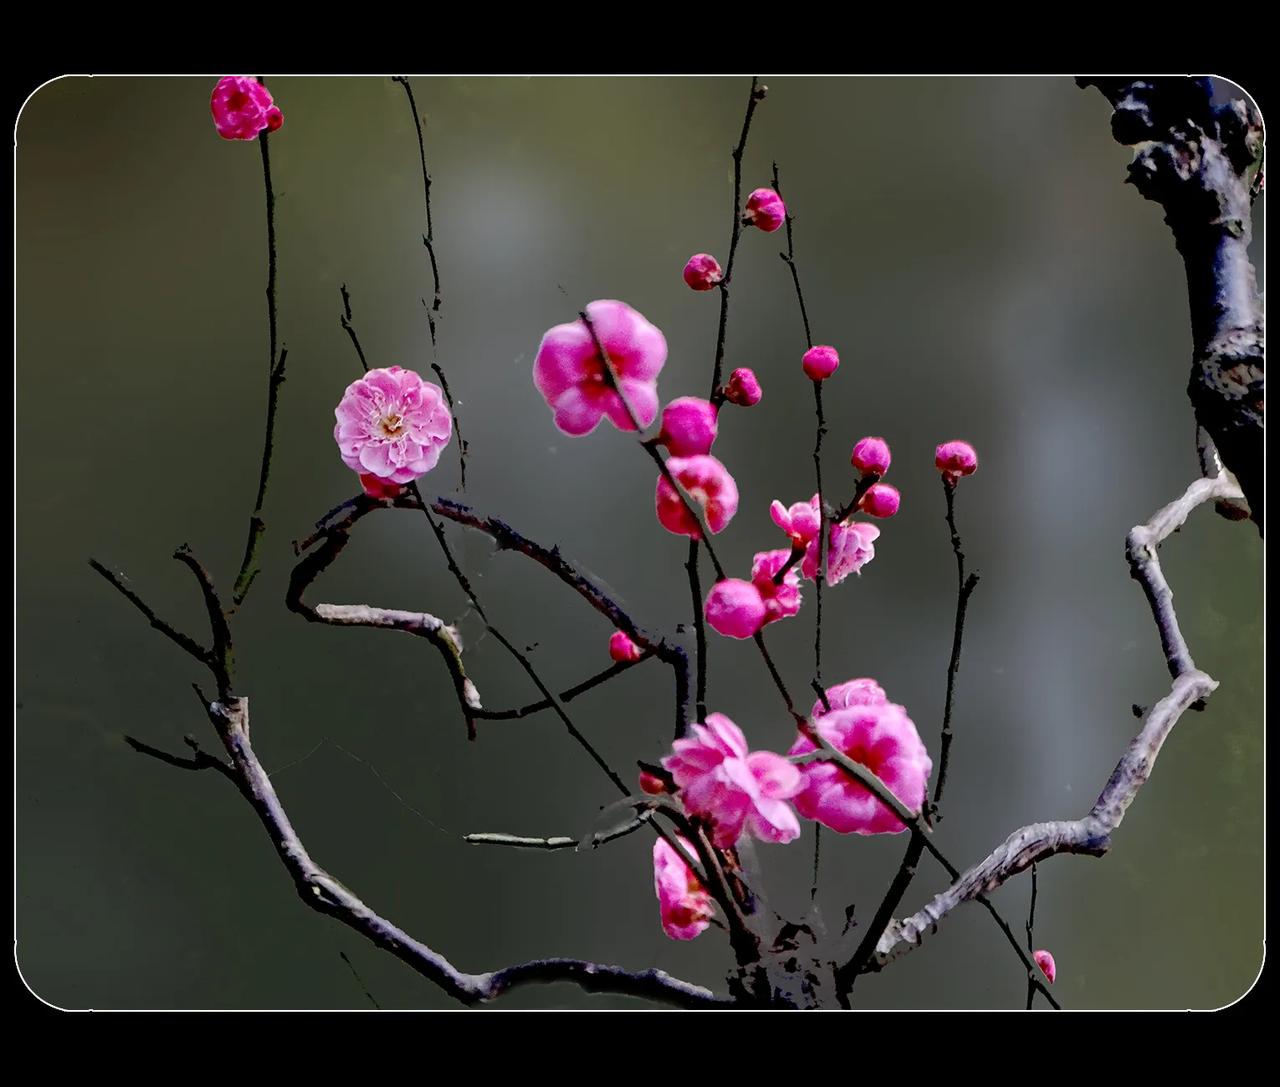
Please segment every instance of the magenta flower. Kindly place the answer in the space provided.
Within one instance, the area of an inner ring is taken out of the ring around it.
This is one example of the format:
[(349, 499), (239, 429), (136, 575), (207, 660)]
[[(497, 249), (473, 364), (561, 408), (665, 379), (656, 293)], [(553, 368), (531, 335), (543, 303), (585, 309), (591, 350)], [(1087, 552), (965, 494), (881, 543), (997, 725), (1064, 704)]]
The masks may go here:
[(753, 406), (760, 401), (762, 394), (761, 387), (753, 371), (748, 368), (737, 368), (731, 374), (725, 389), (725, 398), (736, 405), (746, 407)]
[[(701, 509), (708, 528), (714, 535), (725, 528), (736, 513), (739, 497), (736, 482), (721, 462), (711, 455), (697, 455), (686, 457), (668, 457), (666, 465), (671, 474)], [(701, 539), (701, 530), (679, 494), (663, 475), (659, 477), (656, 490), (656, 511), (659, 522), (672, 533)]]
[(800, 608), (802, 598), (799, 587), (800, 573), (796, 565), (788, 570), (780, 584), (775, 584), (773, 579), (792, 557), (789, 550), (774, 550), (755, 554), (752, 567), (752, 582), (759, 594), (765, 608), (764, 624), (796, 615)]
[[(851, 681), (844, 696), (850, 703), (839, 709), (832, 698), (832, 711), (811, 718), (811, 724), (824, 738), (853, 761), (868, 767), (909, 810), (919, 811), (924, 801), (926, 783), (933, 766), (915, 727), (902, 706), (885, 702), (860, 701), (876, 697), (877, 687), (869, 681)], [(893, 811), (859, 782), (833, 762), (817, 761), (803, 765), (804, 789), (794, 798), (798, 812), (839, 832), (864, 834), (897, 833), (907, 829)], [(791, 757), (815, 751), (816, 745), (802, 733), (789, 751)]]
[(829, 377), (836, 372), (840, 363), (838, 353), (834, 347), (824, 345), (811, 347), (804, 355), (802, 359), (802, 367), (806, 375), (815, 381), (820, 381)]
[[(629, 431), (636, 429), (620, 396), (609, 386), (604, 361), (586, 324), (579, 320), (553, 327), (544, 334), (533, 366), (533, 382), (552, 410), (556, 427), (574, 437), (592, 432), (604, 416), (620, 430)], [(656, 416), (658, 406), (657, 377), (666, 361), (667, 345), (662, 332), (624, 302), (601, 300), (590, 303), (584, 310), (612, 366), (619, 385), (643, 426), (648, 426)]]
[(861, 510), (871, 516), (879, 518), (888, 518), (894, 516), (898, 511), (900, 504), (900, 494), (897, 488), (891, 485), (882, 483), (875, 483), (864, 494), (859, 504)]
[(1053, 956), (1049, 951), (1041, 949), (1034, 952), (1032, 957), (1044, 974), (1051, 985), (1055, 982), (1056, 974), (1056, 964)]
[(767, 233), (775, 231), (785, 222), (786, 208), (781, 196), (772, 189), (758, 188), (750, 194), (746, 203), (745, 220), (759, 229)]
[(622, 631), (615, 631), (609, 641), (609, 655), (615, 662), (634, 661), (640, 660), (643, 654), (639, 647)]
[(735, 578), (718, 581), (708, 594), (704, 608), (704, 613), (709, 625), (719, 633), (725, 636), (740, 639), (751, 638), (766, 622), (768, 610), (758, 588), (751, 582)]
[(666, 445), (672, 455), (682, 457), (709, 453), (717, 435), (718, 424), (716, 408), (708, 401), (697, 397), (682, 397), (672, 401), (663, 409), (661, 428), (658, 440)]
[[(693, 939), (706, 929), (715, 911), (711, 897), (704, 889), (685, 859), (663, 839), (659, 838), (654, 842), (653, 857), (656, 896), (659, 902), (661, 923), (664, 931), (671, 939), (684, 940)], [(676, 837), (681, 849), (692, 859), (697, 858), (691, 845), (684, 838)]]
[(766, 751), (749, 752), (742, 730), (723, 714), (709, 713), (705, 723), (691, 725), (693, 737), (676, 740), (673, 745), (674, 754), (663, 759), (661, 765), (672, 773), (687, 812), (704, 817), (711, 824), (713, 843), (722, 848), (731, 847), (745, 831), (764, 841), (783, 843), (794, 840), (801, 833), (797, 819), (786, 800), (796, 794), (804, 784), (799, 769), (782, 756)]
[(962, 477), (973, 474), (978, 466), (978, 458), (973, 446), (963, 440), (953, 440), (937, 445), (935, 456), (935, 465), (947, 481), (954, 484)]
[(334, 413), (338, 421), (333, 433), (345, 465), (360, 474), (370, 474), (390, 483), (407, 484), (433, 468), (451, 437), (452, 418), (441, 388), (423, 380), (417, 373), (395, 366), (372, 370), (348, 387)]
[[(878, 526), (865, 522), (846, 521), (829, 525), (826, 584), (838, 585), (851, 574), (860, 573), (861, 568), (875, 557), (873, 542), (881, 534)], [(810, 579), (816, 579), (820, 560), (818, 541), (816, 537), (808, 546), (801, 564), (802, 575)]]
[[(851, 680), (826, 689), (825, 694), (832, 711), (860, 705), (884, 705), (888, 702), (886, 692), (873, 679), (863, 677)], [(810, 716), (812, 721), (829, 712), (820, 698), (813, 705)]]
[(851, 456), (851, 465), (864, 475), (873, 474), (881, 476), (886, 474), (891, 462), (890, 447), (882, 437), (864, 437), (854, 445)]
[(710, 254), (701, 253), (691, 256), (683, 271), (683, 279), (690, 288), (696, 291), (705, 291), (713, 289), (723, 278), (722, 270), (716, 259)]
[(276, 131), (283, 123), (282, 113), (273, 103), (272, 97), (266, 87), (256, 80), (248, 77), (227, 76), (221, 79), (215, 87), (211, 97), (211, 112), (219, 135), (228, 140), (254, 140), (263, 129)]

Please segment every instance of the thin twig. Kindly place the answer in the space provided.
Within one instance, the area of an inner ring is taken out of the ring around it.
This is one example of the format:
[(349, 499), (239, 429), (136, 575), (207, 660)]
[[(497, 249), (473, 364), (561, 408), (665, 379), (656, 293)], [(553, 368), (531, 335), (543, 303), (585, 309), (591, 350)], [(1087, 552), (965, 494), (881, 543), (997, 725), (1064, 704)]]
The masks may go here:
[[(1037, 867), (1034, 862), (1031, 867), (1031, 886), (1030, 901), (1026, 925), (1027, 951), (1034, 956), (1034, 924), (1035, 912), (1038, 890), (1038, 878)], [(1029, 976), (1028, 981), (1026, 1003), (1026, 1010), (1032, 1010), (1036, 988), (1034, 976)]]

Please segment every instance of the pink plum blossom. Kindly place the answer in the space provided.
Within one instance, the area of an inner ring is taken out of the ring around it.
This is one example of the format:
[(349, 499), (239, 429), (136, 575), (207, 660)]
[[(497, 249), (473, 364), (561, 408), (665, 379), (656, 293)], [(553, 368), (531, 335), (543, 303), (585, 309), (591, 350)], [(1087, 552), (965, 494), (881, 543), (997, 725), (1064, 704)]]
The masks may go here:
[[(826, 584), (838, 585), (851, 574), (860, 573), (861, 568), (875, 557), (873, 542), (880, 534), (879, 526), (866, 522), (847, 521), (829, 525)], [(818, 541), (814, 539), (808, 547), (802, 564), (802, 574), (807, 578), (816, 579), (820, 562)]]
[(774, 550), (755, 554), (752, 568), (752, 583), (758, 591), (765, 608), (764, 624), (796, 615), (800, 609), (801, 597), (799, 586), (800, 572), (794, 564), (784, 576), (781, 584), (774, 584), (774, 578), (792, 557), (789, 550)]
[(370, 474), (390, 483), (407, 484), (434, 468), (451, 437), (452, 418), (441, 388), (423, 380), (416, 372), (395, 366), (372, 370), (348, 386), (335, 412), (337, 424), (333, 433), (345, 465), (359, 474)]
[[(722, 463), (711, 455), (697, 455), (686, 457), (669, 457), (665, 463), (672, 476), (702, 510), (708, 529), (716, 535), (725, 528), (736, 513), (739, 497), (736, 482)], [(658, 520), (669, 532), (701, 540), (701, 531), (694, 517), (686, 506), (681, 496), (664, 475), (658, 478), (655, 501)]]
[[(872, 679), (863, 677), (838, 684), (825, 690), (826, 700), (832, 711), (860, 705), (883, 705), (887, 703), (887, 695), (881, 686)], [(822, 699), (818, 699), (814, 704), (810, 715), (812, 721), (829, 712)]]
[[(605, 366), (590, 329), (581, 319), (551, 328), (543, 336), (533, 367), (533, 382), (553, 412), (555, 424), (563, 433), (574, 436), (591, 433), (605, 416), (621, 431), (635, 430), (622, 398), (611, 388)], [(657, 377), (666, 362), (667, 346), (663, 333), (631, 307), (617, 300), (598, 300), (584, 308), (594, 332), (612, 364), (617, 381), (643, 427), (651, 424), (658, 410)]]
[(794, 840), (801, 833), (797, 819), (786, 801), (803, 787), (801, 771), (781, 755), (766, 751), (749, 752), (744, 734), (724, 714), (710, 713), (704, 723), (691, 725), (693, 736), (674, 741), (674, 754), (663, 759), (662, 766), (671, 772), (687, 812), (704, 817), (712, 826), (712, 841), (721, 848), (732, 847), (744, 831), (764, 841), (782, 843)]
[(709, 453), (717, 435), (718, 425), (716, 408), (709, 401), (696, 397), (681, 397), (670, 402), (663, 410), (659, 441), (666, 445), (672, 455), (682, 457)]
[[(846, 756), (871, 770), (908, 809), (918, 812), (924, 802), (926, 783), (933, 766), (915, 727), (902, 706), (886, 702), (861, 700), (876, 697), (877, 688), (869, 681), (854, 681), (846, 686), (848, 705), (823, 713), (810, 721), (818, 733)], [(833, 762), (817, 761), (803, 765), (804, 787), (794, 800), (799, 813), (839, 832), (864, 834), (897, 833), (907, 828), (896, 815), (867, 788)], [(788, 753), (793, 757), (816, 750), (814, 742), (801, 734)], [(853, 684), (867, 684), (858, 690)]]
[(284, 123), (282, 113), (273, 103), (272, 97), (266, 87), (256, 80), (248, 77), (227, 76), (221, 79), (215, 87), (211, 97), (211, 112), (219, 135), (228, 140), (254, 140), (264, 128), (274, 132)]
[(761, 387), (756, 376), (752, 370), (746, 367), (734, 369), (725, 388), (725, 398), (736, 405), (746, 407), (753, 406), (760, 401), (762, 394)]
[(802, 367), (806, 375), (815, 381), (821, 381), (835, 373), (839, 366), (840, 362), (838, 354), (834, 347), (823, 345), (811, 347), (802, 357)]
[(719, 633), (727, 637), (742, 639), (751, 638), (766, 622), (768, 610), (759, 590), (752, 582), (734, 578), (718, 581), (710, 591), (705, 602), (704, 613), (709, 625)]
[(644, 655), (640, 649), (624, 631), (615, 631), (609, 641), (609, 653), (614, 662), (637, 661)]
[(1033, 959), (1042, 971), (1051, 985), (1055, 982), (1056, 974), (1056, 964), (1053, 956), (1049, 951), (1041, 949), (1033, 952)]
[[(687, 861), (663, 837), (654, 842), (653, 855), (655, 890), (659, 903), (662, 928), (668, 937), (678, 940), (692, 940), (707, 928), (714, 913), (714, 909), (711, 897), (698, 880)], [(676, 840), (689, 859), (697, 859), (691, 844), (677, 835)]]
[(776, 499), (771, 503), (770, 514), (775, 524), (785, 532), (794, 545), (806, 546), (817, 538), (820, 528), (820, 522), (817, 494), (808, 502), (795, 503), (788, 507)]
[(949, 483), (954, 484), (962, 477), (973, 474), (978, 466), (978, 458), (973, 446), (963, 440), (952, 440), (938, 445), (935, 454), (935, 465)]
[(786, 207), (780, 195), (774, 190), (767, 188), (758, 188), (750, 194), (747, 201), (745, 218), (750, 224), (767, 233), (773, 232), (783, 225), (786, 215)]
[(696, 291), (705, 291), (713, 289), (723, 278), (722, 268), (711, 254), (697, 253), (690, 258), (683, 270), (683, 279), (690, 288)]
[(861, 510), (871, 516), (879, 518), (889, 518), (896, 514), (900, 505), (900, 491), (891, 485), (882, 483), (875, 483), (864, 494), (859, 504)]
[(864, 475), (873, 474), (881, 476), (886, 474), (891, 462), (891, 455), (888, 443), (881, 437), (868, 436), (861, 439), (854, 445), (851, 456), (851, 465)]

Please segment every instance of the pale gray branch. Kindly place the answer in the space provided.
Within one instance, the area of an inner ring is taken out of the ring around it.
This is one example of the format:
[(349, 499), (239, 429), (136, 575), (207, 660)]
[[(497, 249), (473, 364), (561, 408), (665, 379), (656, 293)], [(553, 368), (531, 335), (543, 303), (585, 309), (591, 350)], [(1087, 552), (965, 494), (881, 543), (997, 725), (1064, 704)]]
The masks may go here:
[(1163, 744), (1184, 711), (1198, 705), (1218, 686), (1213, 679), (1195, 667), (1173, 609), (1172, 594), (1161, 569), (1156, 548), (1185, 522), (1191, 511), (1206, 501), (1239, 498), (1242, 492), (1228, 474), (1195, 481), (1181, 497), (1157, 511), (1147, 523), (1135, 527), (1127, 537), (1127, 555), (1133, 577), (1140, 582), (1150, 603), (1173, 682), (1170, 692), (1150, 709), (1091, 810), (1081, 819), (1038, 823), (1020, 828), (986, 858), (958, 877), (953, 884), (911, 917), (891, 921), (878, 941), (875, 960), (867, 968), (876, 970), (915, 947), (955, 908), (981, 894), (989, 893), (1036, 862), (1060, 853), (1102, 856), (1110, 847), (1111, 837), (1151, 772)]

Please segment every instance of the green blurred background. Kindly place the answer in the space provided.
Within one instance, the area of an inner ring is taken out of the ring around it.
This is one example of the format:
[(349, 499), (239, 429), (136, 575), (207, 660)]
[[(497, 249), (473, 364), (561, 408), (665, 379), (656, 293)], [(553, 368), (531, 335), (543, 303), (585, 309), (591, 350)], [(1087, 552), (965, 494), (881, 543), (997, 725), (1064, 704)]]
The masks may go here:
[[(1130, 153), (1110, 139), (1107, 102), (1068, 79), (769, 79), (743, 164), (748, 192), (779, 162), (816, 341), (839, 346), (843, 367), (827, 385), (829, 489), (851, 488), (848, 448), (867, 432), (890, 440), (903, 509), (883, 527), (874, 562), (825, 598), (827, 680), (873, 675), (910, 711), (935, 759), (954, 604), (954, 572), (932, 447), (960, 435), (978, 447), (982, 469), (960, 488), (957, 519), (980, 583), (969, 610), (941, 847), (963, 868), (1024, 822), (1084, 813), (1138, 725), (1129, 706), (1161, 698), (1169, 683), (1148, 608), (1124, 561), (1124, 535), (1197, 475), (1186, 380), (1191, 343), (1182, 266), (1159, 208), (1122, 183)], [(382, 1007), (455, 1006), (409, 968), (301, 904), (249, 808), (222, 777), (175, 770), (130, 751), (122, 734), (180, 753), (186, 732), (217, 745), (188, 684), (206, 678), (88, 568), (90, 554), (124, 572), (159, 611), (205, 636), (195, 587), (169, 554), (187, 540), (226, 587), (237, 569), (257, 478), (266, 377), (265, 232), (258, 148), (217, 138), (208, 113), (209, 79), (60, 78), (36, 91), (17, 127), (17, 962), (29, 987), (59, 1008), (362, 1008), (370, 1004), (341, 952)], [(415, 638), (309, 625), (282, 607), (294, 540), (355, 488), (332, 443), (333, 407), (359, 367), (338, 320), (345, 281), (370, 363), (428, 370), (432, 357), (421, 297), (430, 295), (416, 138), (405, 96), (388, 78), (270, 78), (286, 124), (270, 141), (278, 208), (280, 336), (289, 349), (262, 575), (235, 628), (256, 748), (313, 856), (372, 905), (470, 972), (555, 954), (663, 969), (722, 990), (731, 957), (720, 932), (677, 944), (660, 932), (646, 833), (582, 855), (467, 847), (465, 831), (584, 835), (615, 794), (552, 715), (490, 724), (469, 744), (437, 654)], [(424, 125), (444, 295), (439, 347), (470, 448), (466, 500), (564, 552), (605, 583), (644, 626), (669, 632), (690, 617), (683, 544), (654, 521), (652, 465), (608, 424), (582, 440), (559, 435), (529, 377), (540, 334), (594, 298), (624, 298), (665, 331), (670, 350), (660, 395), (705, 395), (715, 343), (718, 295), (689, 292), (679, 274), (690, 253), (727, 251), (731, 164), (748, 78), (431, 78), (413, 81)], [(1200, 510), (1162, 553), (1195, 661), (1222, 683), (1205, 712), (1182, 719), (1105, 859), (1057, 857), (1041, 866), (1036, 942), (1058, 958), (1057, 995), (1068, 1008), (1219, 1008), (1250, 989), (1263, 959), (1262, 545), (1255, 531)], [(716, 543), (732, 573), (745, 574), (754, 551), (781, 545), (767, 505), (812, 494), (812, 393), (798, 366), (804, 338), (777, 235), (745, 233), (735, 272), (726, 364), (754, 366), (766, 395), (755, 410), (725, 409), (717, 448), (743, 493), (737, 518)], [(462, 623), (470, 670), (488, 707), (520, 704), (537, 693), (467, 609), (420, 514), (370, 516), (312, 598), (425, 609)], [(541, 569), (451, 525), (456, 552), (492, 615), (558, 688), (606, 666), (609, 625)], [(857, 986), (859, 1007), (1021, 1007), (1026, 978), (984, 910), (957, 911), (923, 949)], [(670, 673), (654, 661), (572, 704), (574, 719), (624, 774), (669, 745)], [(709, 703), (741, 724), (754, 746), (785, 750), (793, 731), (751, 645), (711, 636)], [(825, 835), (820, 915), (838, 929), (848, 902), (869, 919), (906, 842)], [(813, 826), (797, 844), (758, 847), (763, 893), (783, 913), (807, 907)], [(812, 667), (812, 599), (796, 619), (769, 628), (769, 642), (793, 690), (804, 690)], [(499, 1007), (635, 1007), (641, 1003), (558, 986), (515, 991)], [(1020, 934), (1030, 886), (1022, 877), (993, 896)], [(452, 448), (422, 489), (454, 496), (459, 476)], [(926, 863), (903, 905), (917, 909), (946, 879)]]

